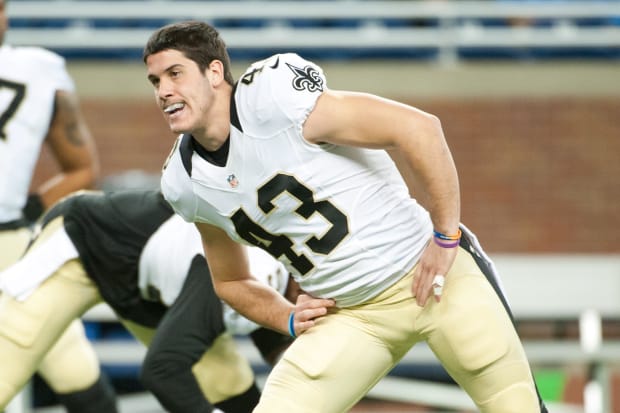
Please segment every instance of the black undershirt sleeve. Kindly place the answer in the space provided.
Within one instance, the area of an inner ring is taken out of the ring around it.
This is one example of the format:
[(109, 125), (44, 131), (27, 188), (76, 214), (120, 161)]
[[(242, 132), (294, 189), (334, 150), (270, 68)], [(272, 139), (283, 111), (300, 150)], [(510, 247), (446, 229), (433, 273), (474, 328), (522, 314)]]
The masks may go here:
[(260, 353), (264, 361), (273, 367), (281, 356), (284, 351), (294, 341), (293, 337), (283, 335), (275, 331), (262, 327), (249, 334), (255, 346)]
[(162, 320), (147, 353), (143, 364), (141, 378), (146, 388), (151, 391), (167, 411), (178, 413), (211, 413), (214, 407), (206, 400), (192, 371), (192, 367), (212, 344), (216, 338), (225, 331), (221, 302), (215, 293), (205, 258), (198, 254), (194, 259), (181, 292)]

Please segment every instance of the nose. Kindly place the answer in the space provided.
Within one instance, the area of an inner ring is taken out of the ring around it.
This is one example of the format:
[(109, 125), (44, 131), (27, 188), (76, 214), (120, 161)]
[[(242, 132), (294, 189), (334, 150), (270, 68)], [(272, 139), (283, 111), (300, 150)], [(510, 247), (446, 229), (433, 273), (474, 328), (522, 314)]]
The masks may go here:
[(159, 83), (157, 90), (157, 94), (160, 99), (164, 100), (172, 96), (173, 94), (173, 86), (172, 82), (168, 81), (167, 80), (162, 78)]

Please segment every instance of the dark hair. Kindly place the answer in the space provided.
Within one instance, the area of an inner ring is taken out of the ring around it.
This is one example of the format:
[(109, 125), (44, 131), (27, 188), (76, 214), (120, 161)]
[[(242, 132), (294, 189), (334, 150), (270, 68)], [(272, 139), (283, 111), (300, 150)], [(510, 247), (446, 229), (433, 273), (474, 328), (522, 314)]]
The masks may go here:
[(231, 70), (230, 60), (225, 43), (216, 29), (208, 24), (200, 21), (185, 21), (164, 26), (151, 35), (143, 51), (143, 60), (146, 64), (146, 59), (151, 55), (166, 50), (175, 50), (180, 51), (183, 55), (197, 64), (201, 72), (205, 71), (213, 60), (218, 60), (222, 62), (224, 71), (224, 77), (227, 83), (234, 84), (234, 81)]

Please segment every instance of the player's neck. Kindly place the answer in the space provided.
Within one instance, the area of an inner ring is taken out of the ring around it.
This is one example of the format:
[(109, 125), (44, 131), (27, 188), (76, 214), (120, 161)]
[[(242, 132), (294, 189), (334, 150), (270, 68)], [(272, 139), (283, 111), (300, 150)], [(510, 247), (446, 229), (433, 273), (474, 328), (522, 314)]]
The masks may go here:
[(192, 132), (192, 136), (202, 147), (208, 151), (213, 152), (218, 150), (227, 141), (228, 137), (228, 127), (225, 134), (217, 133), (210, 133), (215, 132), (210, 129), (204, 133), (197, 131)]
[(192, 135), (197, 142), (207, 150), (212, 152), (218, 150), (226, 141), (230, 133), (230, 86), (217, 94), (215, 100), (206, 115), (206, 121), (202, 128), (192, 131)]

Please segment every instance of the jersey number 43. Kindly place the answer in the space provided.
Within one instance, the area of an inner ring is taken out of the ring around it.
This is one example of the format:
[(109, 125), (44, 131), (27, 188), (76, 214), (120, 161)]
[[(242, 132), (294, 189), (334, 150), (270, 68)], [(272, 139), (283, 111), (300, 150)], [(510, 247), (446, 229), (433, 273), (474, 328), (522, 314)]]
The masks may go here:
[[(314, 234), (308, 234), (305, 244), (310, 250), (317, 254), (328, 255), (349, 233), (347, 216), (327, 200), (315, 200), (314, 193), (309, 188), (292, 176), (280, 173), (276, 175), (257, 190), (258, 196), (258, 205), (262, 212), (266, 215), (273, 211), (276, 207), (272, 201), (285, 192), (297, 199), (301, 203), (293, 212), (304, 219), (309, 219), (313, 214), (318, 213), (331, 224), (330, 229), (319, 238)], [(269, 232), (251, 219), (241, 207), (231, 217), (238, 235), (248, 242), (265, 250), (277, 259), (284, 256), (289, 260), (291, 264), (301, 275), (305, 275), (315, 267), (312, 261), (303, 253), (297, 253), (294, 249), (294, 242), (286, 235)]]

